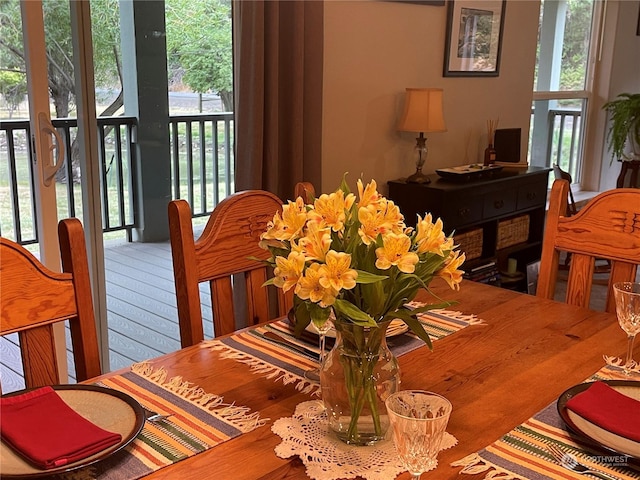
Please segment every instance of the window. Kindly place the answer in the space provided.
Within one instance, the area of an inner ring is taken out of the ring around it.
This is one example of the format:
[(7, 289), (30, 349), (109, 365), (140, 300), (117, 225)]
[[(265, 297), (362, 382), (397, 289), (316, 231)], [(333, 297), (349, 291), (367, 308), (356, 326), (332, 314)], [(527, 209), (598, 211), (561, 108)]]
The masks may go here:
[(599, 3), (592, 0), (542, 0), (541, 7), (532, 113), (532, 120), (529, 153), (529, 164), (550, 167), (555, 164), (571, 174), (575, 183), (580, 181), (582, 166), (582, 151), (590, 94), (590, 75), (591, 69), (590, 52), (593, 44), (592, 35), (599, 13)]

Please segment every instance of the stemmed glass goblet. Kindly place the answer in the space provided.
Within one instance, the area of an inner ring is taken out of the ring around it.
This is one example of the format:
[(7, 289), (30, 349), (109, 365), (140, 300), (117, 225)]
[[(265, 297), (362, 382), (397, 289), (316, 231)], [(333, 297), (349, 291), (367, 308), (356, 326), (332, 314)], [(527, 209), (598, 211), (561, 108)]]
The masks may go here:
[(418, 390), (397, 391), (386, 399), (385, 403), (392, 429), (394, 442), (400, 459), (414, 479), (419, 479), (422, 473), (437, 467), (437, 457), (452, 409), (451, 403), (445, 398), (440, 395), (430, 392)]
[(635, 337), (640, 331), (640, 283), (628, 282), (618, 282), (613, 285), (614, 294), (616, 303), (616, 310), (618, 321), (622, 329), (628, 336), (628, 343), (625, 363), (623, 368), (625, 375), (630, 375), (636, 363), (633, 359), (633, 346)]
[(307, 371), (304, 374), (305, 378), (312, 381), (320, 381), (320, 369), (322, 366), (325, 356), (325, 351), (326, 335), (332, 327), (332, 323), (330, 319), (327, 319), (323, 321), (317, 321), (312, 319), (311, 323), (314, 329), (317, 333), (319, 337), (319, 363), (318, 367)]

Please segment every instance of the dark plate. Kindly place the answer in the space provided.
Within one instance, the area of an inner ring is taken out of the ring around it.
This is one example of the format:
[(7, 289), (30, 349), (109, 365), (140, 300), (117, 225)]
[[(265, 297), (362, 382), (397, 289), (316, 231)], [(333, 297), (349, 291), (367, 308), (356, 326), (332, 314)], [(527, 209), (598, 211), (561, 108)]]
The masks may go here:
[(466, 181), (484, 178), (490, 178), (496, 173), (502, 170), (504, 166), (495, 165), (485, 166), (478, 164), (470, 164), (450, 168), (436, 169), (436, 173), (443, 178), (454, 181)]
[[(595, 425), (573, 412), (566, 408), (567, 401), (574, 396), (586, 390), (592, 383), (591, 382), (576, 385), (567, 390), (558, 398), (557, 407), (559, 415), (569, 428), (576, 433), (590, 439), (605, 448), (616, 453), (640, 459), (640, 443), (615, 434)], [(612, 380), (605, 380), (603, 382), (618, 391), (637, 400), (640, 400), (640, 381)]]
[[(31, 465), (6, 444), (0, 441), (0, 477), (5, 478), (35, 478), (70, 472), (96, 463), (116, 453), (128, 445), (141, 431), (145, 422), (145, 415), (143, 407), (132, 397), (120, 391), (93, 385), (56, 385), (52, 387), (62, 397), (64, 401), (78, 413), (102, 428), (121, 434), (122, 438), (121, 442), (84, 459), (61, 467), (43, 470)], [(10, 392), (3, 396), (15, 396), (26, 391)]]

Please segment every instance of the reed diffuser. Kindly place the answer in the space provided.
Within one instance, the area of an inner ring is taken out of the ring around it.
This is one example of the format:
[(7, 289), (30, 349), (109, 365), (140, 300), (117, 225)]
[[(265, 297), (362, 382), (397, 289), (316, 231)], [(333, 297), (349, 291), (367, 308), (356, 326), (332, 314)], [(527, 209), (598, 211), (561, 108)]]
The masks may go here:
[(496, 159), (496, 151), (494, 147), (494, 141), (495, 133), (498, 123), (499, 119), (494, 120), (490, 119), (487, 122), (488, 146), (485, 150), (484, 155), (484, 166), (489, 166), (495, 163)]

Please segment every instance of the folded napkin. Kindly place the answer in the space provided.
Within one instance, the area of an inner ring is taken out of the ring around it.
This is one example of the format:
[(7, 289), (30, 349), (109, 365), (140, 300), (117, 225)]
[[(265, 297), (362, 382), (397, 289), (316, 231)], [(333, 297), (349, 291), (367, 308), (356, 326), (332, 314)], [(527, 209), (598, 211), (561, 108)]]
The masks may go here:
[(63, 400), (51, 387), (44, 387), (19, 395), (0, 398), (0, 435), (4, 441), (11, 446), (26, 459), (39, 468), (48, 469), (63, 466), (90, 456), (121, 441), (121, 435), (107, 431), (87, 420), (72, 409)]
[(602, 382), (594, 382), (589, 388), (568, 400), (566, 404), (567, 408), (594, 424), (610, 432), (640, 443), (640, 402), (619, 392)]

